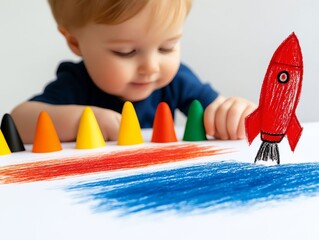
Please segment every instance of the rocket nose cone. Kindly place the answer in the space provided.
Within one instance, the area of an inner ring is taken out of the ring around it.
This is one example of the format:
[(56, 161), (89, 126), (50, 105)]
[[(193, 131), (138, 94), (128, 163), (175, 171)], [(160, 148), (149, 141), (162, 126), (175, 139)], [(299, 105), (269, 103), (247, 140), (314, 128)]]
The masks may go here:
[(301, 50), (297, 36), (293, 33), (287, 37), (281, 44), (277, 49), (274, 54), (272, 58), (271, 62), (294, 66), (297, 67), (303, 67), (302, 55)]

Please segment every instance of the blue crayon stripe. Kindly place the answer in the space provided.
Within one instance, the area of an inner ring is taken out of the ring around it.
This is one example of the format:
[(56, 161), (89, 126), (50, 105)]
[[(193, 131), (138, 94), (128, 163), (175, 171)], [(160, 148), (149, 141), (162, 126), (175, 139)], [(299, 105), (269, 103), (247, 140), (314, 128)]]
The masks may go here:
[(76, 196), (86, 201), (93, 201), (97, 203), (94, 210), (98, 212), (118, 210), (121, 215), (125, 215), (147, 211), (151, 213), (170, 211), (175, 211), (176, 213), (185, 214), (196, 212), (202, 213), (232, 208), (253, 206), (258, 203), (291, 199), (301, 196), (316, 196), (319, 192), (319, 163), (295, 164), (268, 166), (256, 165), (248, 163), (242, 163), (230, 161), (218, 162), (202, 164), (193, 166), (141, 174), (111, 179), (101, 179), (89, 182), (75, 184), (67, 188), (68, 191), (77, 192)]

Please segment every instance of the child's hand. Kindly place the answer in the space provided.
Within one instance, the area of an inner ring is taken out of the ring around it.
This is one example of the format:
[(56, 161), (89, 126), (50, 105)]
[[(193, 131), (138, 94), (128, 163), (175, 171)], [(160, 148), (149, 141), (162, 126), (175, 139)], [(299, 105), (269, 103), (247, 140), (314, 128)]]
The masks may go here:
[(112, 110), (95, 107), (92, 107), (97, 119), (98, 120), (101, 131), (105, 140), (116, 141), (118, 137), (118, 135), (120, 124), (121, 118), (121, 114), (116, 112)]
[(204, 123), (207, 134), (223, 140), (231, 139), (229, 140), (243, 139), (245, 136), (245, 127), (244, 125), (245, 117), (251, 113), (256, 107), (253, 103), (249, 101), (242, 98), (233, 97), (229, 98), (225, 98), (220, 95), (216, 100), (209, 105), (205, 110), (204, 117)]

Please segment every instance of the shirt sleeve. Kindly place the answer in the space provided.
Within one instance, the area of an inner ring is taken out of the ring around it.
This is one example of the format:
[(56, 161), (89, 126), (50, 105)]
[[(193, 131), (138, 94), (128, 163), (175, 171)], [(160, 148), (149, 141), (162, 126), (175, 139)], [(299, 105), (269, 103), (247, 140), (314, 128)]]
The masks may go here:
[(85, 79), (86, 72), (83, 70), (82, 63), (77, 63), (79, 64), (65, 62), (59, 66), (57, 71), (56, 80), (51, 82), (47, 85), (42, 93), (35, 96), (30, 99), (30, 101), (38, 101), (47, 103), (52, 104), (85, 104), (85, 99), (87, 98), (87, 94), (85, 90), (87, 83)]

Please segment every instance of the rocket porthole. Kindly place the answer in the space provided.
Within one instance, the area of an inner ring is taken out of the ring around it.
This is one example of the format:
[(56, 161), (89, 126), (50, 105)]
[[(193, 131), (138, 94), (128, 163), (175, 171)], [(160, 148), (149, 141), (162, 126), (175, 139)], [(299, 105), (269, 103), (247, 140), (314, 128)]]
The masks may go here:
[(277, 76), (277, 78), (280, 84), (281, 83), (287, 83), (289, 80), (289, 75), (288, 71), (281, 71)]

